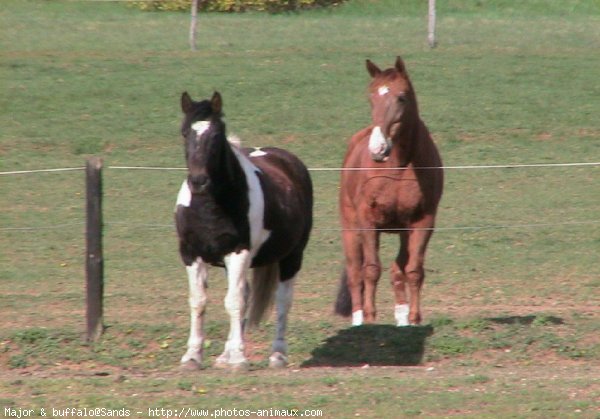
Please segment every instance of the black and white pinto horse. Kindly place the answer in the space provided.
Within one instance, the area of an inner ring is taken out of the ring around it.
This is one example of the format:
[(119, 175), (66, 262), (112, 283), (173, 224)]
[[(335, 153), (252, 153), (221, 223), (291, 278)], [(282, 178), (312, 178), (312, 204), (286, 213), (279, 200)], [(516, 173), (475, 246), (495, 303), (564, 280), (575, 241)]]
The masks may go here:
[[(185, 140), (185, 152), (188, 174), (178, 194), (175, 215), (181, 257), (186, 267), (189, 281), (191, 324), (186, 352), (180, 361), (185, 368), (196, 369), (201, 367), (204, 339), (204, 317), (207, 299), (208, 265), (225, 267), (228, 283), (225, 306), (230, 318), (230, 329), (224, 352), (216, 359), (216, 366), (236, 368), (247, 366), (243, 336), (245, 324), (257, 324), (275, 299), (276, 311), (276, 332), (269, 363), (271, 367), (287, 366), (287, 344), (285, 338), (288, 312), (291, 306), (294, 279), (301, 267), (304, 249), (308, 241), (312, 223), (312, 183), (307, 169), (299, 159), (287, 151), (277, 148), (242, 149), (228, 141), (222, 116), (222, 97), (217, 91), (210, 100), (193, 101), (186, 91), (181, 98), (181, 107), (184, 114), (181, 132)], [(246, 277), (247, 271), (253, 267), (252, 279)]]

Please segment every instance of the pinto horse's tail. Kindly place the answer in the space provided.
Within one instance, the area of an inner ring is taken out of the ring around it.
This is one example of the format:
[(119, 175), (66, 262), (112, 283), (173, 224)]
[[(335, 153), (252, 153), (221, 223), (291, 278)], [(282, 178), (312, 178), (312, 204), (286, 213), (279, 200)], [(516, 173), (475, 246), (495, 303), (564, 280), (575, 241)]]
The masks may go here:
[(279, 262), (264, 266), (253, 268), (253, 273), (249, 289), (249, 294), (247, 300), (246, 317), (247, 325), (251, 327), (258, 325), (272, 305), (279, 280)]
[(352, 313), (352, 303), (348, 285), (348, 277), (346, 269), (344, 268), (340, 277), (340, 282), (337, 296), (334, 308), (335, 313), (344, 317), (349, 317)]

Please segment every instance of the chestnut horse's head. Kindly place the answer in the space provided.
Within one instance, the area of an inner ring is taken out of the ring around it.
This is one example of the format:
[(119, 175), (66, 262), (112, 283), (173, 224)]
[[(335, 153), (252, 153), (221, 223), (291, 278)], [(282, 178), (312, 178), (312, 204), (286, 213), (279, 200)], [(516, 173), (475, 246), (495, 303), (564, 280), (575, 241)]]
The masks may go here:
[(407, 127), (414, 119), (418, 115), (417, 110), (416, 98), (402, 58), (398, 56), (394, 67), (382, 70), (370, 60), (366, 60), (366, 67), (372, 78), (368, 90), (371, 107), (373, 128), (369, 141), (369, 150), (374, 161), (386, 161), (392, 149), (394, 139), (398, 137), (403, 128)]

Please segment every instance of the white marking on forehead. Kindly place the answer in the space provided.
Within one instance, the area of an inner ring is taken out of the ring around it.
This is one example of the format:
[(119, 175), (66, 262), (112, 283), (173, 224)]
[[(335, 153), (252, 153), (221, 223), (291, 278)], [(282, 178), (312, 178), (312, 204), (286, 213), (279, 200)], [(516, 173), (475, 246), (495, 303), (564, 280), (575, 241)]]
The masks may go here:
[(378, 87), (378, 94), (381, 96), (383, 96), (389, 93), (389, 87), (385, 85)]
[(255, 148), (255, 150), (249, 154), (249, 156), (254, 157), (259, 157), (264, 156), (268, 153), (264, 152), (261, 148)]
[(191, 125), (192, 129), (196, 131), (196, 138), (198, 138), (208, 129), (210, 125), (210, 121), (198, 121)]
[(191, 197), (191, 192), (188, 185), (187, 180), (184, 180), (179, 191), (177, 198), (176, 204), (176, 208), (180, 205), (185, 207), (189, 207), (190, 206), (192, 195)]

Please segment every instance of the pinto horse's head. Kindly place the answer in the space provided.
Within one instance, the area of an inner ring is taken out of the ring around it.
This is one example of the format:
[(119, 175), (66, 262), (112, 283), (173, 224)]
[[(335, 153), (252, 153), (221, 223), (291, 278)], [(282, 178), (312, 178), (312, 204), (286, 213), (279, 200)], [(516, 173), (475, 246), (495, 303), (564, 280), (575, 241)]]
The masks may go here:
[(372, 116), (373, 129), (369, 139), (369, 150), (374, 161), (386, 161), (392, 149), (393, 141), (401, 131), (417, 114), (416, 98), (402, 58), (398, 56), (394, 67), (382, 70), (370, 60), (366, 60), (366, 67), (372, 78), (368, 90)]
[(220, 151), (227, 141), (225, 135), (225, 126), (221, 119), (222, 113), (222, 99), (219, 93), (215, 92), (210, 100), (203, 100), (199, 102), (194, 102), (186, 91), (181, 96), (181, 108), (184, 114), (181, 130), (182, 135), (184, 139), (185, 155), (188, 171), (188, 184), (191, 192), (197, 194), (208, 190), (211, 182), (211, 169), (220, 163)]

